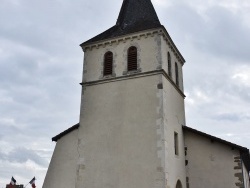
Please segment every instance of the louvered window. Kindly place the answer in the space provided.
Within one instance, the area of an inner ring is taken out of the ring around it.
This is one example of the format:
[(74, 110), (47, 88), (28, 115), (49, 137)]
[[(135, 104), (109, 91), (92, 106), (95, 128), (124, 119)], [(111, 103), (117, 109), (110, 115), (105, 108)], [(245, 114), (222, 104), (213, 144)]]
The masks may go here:
[(104, 76), (111, 75), (112, 75), (113, 65), (113, 53), (109, 51), (110, 52), (105, 53), (104, 58)]
[(172, 75), (172, 71), (171, 68), (172, 70), (171, 65), (171, 57), (169, 51), (168, 53), (168, 74), (171, 79)]
[(176, 62), (175, 64), (175, 72), (176, 80), (176, 84), (179, 88), (179, 77), (178, 66)]
[(129, 48), (128, 51), (127, 64), (128, 62), (127, 68), (128, 66), (128, 71), (138, 70), (137, 69), (137, 48), (133, 46)]

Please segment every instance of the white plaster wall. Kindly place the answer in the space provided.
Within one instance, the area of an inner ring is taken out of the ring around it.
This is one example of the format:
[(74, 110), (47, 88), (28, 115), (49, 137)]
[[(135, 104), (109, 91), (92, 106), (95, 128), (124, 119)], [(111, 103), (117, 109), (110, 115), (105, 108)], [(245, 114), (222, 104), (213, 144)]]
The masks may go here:
[(145, 188), (164, 187), (164, 175), (161, 158), (158, 156), (158, 152), (162, 150), (157, 147), (157, 143), (161, 141), (157, 131), (157, 120), (161, 114), (159, 114), (158, 108), (160, 104), (159, 101), (157, 85), (161, 77), (160, 75), (150, 76), (123, 80), (101, 84), (86, 86), (83, 95), (83, 101), (81, 113), (79, 137), (81, 146), (80, 153), (81, 164), (85, 168), (81, 168), (77, 175), (77, 188), (86, 188), (90, 187), (101, 188), (136, 188), (141, 187)]
[(138, 50), (138, 58), (139, 68), (141, 72), (145, 72), (160, 69), (164, 69), (168, 74), (168, 67), (167, 52), (170, 52), (171, 57), (172, 69), (172, 79), (174, 83), (176, 83), (175, 68), (175, 61), (178, 65), (179, 81), (179, 89), (183, 91), (184, 90), (183, 81), (183, 76), (182, 63), (178, 59), (175, 54), (171, 45), (166, 42), (162, 35), (158, 34), (147, 35), (147, 33), (142, 32), (136, 34), (139, 35), (145, 34), (145, 36), (132, 39), (128, 39), (122, 41), (100, 46), (98, 48), (94, 47), (93, 49), (87, 49), (85, 53), (84, 64), (84, 71), (83, 82), (93, 81), (103, 79), (103, 68), (104, 54), (109, 51), (113, 52), (114, 58), (113, 57), (114, 64), (113, 71), (115, 76), (123, 76), (127, 71), (127, 51), (130, 46), (136, 46)]
[(190, 188), (200, 188), (205, 186), (207, 188), (236, 188), (237, 179), (234, 174), (240, 172), (240, 170), (235, 170), (234, 168), (236, 165), (234, 157), (240, 156), (239, 152), (238, 150), (234, 150), (229, 146), (216, 142), (212, 143), (210, 139), (198, 135), (187, 131), (185, 131), (185, 143), (187, 147), (187, 158), (188, 162), (187, 171), (189, 178), (189, 182)]
[(98, 48), (93, 48), (92, 50), (88, 49), (85, 53), (84, 64), (84, 71), (83, 82), (92, 81), (103, 79), (103, 68), (104, 54), (109, 51), (113, 52), (114, 58), (113, 57), (114, 65), (114, 72), (116, 76), (123, 76), (127, 70), (127, 52), (128, 48), (132, 46), (136, 46), (138, 51), (138, 57), (139, 69), (143, 72), (152, 71), (161, 68), (161, 42), (160, 35), (156, 34), (152, 34), (152, 35), (140, 37), (138, 38), (125, 40), (118, 43), (112, 43), (112, 45), (107, 45), (103, 46), (103, 45)]
[[(183, 136), (181, 130), (181, 125), (185, 123), (184, 108), (184, 102), (183, 98), (169, 81), (162, 75), (147, 74), (128, 78), (124, 77), (117, 80), (107, 81), (100, 83), (91, 83), (83, 86), (80, 121), (79, 135), (75, 135), (76, 131), (65, 136), (58, 141), (44, 184), (43, 188), (58, 187), (58, 181), (61, 182), (59, 187), (66, 187), (87, 188), (91, 187), (100, 188), (135, 188), (139, 187), (148, 188), (156, 188), (175, 187), (177, 180), (180, 179), (185, 188), (185, 175), (183, 155)], [(101, 80), (106, 80), (103, 76), (103, 58), (105, 53), (109, 51), (113, 52), (113, 78), (132, 74), (127, 72), (127, 51), (130, 46), (136, 46), (138, 51), (138, 72), (142, 73), (157, 70), (163, 68), (164, 54), (167, 50), (166, 41), (163, 40), (161, 34), (147, 31), (135, 34), (141, 37), (127, 39), (121, 41), (86, 49), (84, 57), (83, 83)], [(174, 131), (178, 132), (180, 140), (180, 149), (179, 156), (174, 156)], [(172, 67), (173, 79), (175, 76), (174, 63), (176, 58), (172, 53)], [(156, 88), (160, 82), (164, 86), (164, 90)], [(181, 71), (180, 76), (179, 82), (182, 90)]]
[[(178, 179), (181, 181), (183, 188), (187, 187), (186, 186), (186, 178), (185, 163), (184, 144), (182, 128), (182, 125), (185, 125), (184, 99), (172, 85), (164, 76), (163, 79), (163, 100), (164, 122), (165, 144), (166, 156), (165, 154), (166, 165), (165, 169), (166, 173), (167, 183), (168, 187), (173, 188), (176, 186)], [(174, 143), (174, 132), (178, 133), (179, 143), (179, 154), (175, 156)]]
[(166, 72), (168, 75), (168, 52), (170, 53), (171, 59), (171, 65), (172, 77), (171, 77), (174, 83), (176, 83), (175, 66), (175, 62), (176, 62), (178, 66), (179, 80), (179, 89), (182, 91), (184, 91), (183, 80), (183, 75), (182, 64), (177, 58), (172, 49), (170, 44), (168, 44), (166, 40), (161, 36), (161, 43), (162, 63), (162, 67)]
[(77, 167), (76, 163), (78, 158), (77, 147), (77, 140), (78, 130), (74, 130), (60, 139), (59, 139), (57, 143), (50, 163), (45, 179), (43, 186), (43, 188), (58, 188), (56, 187), (65, 188), (71, 188), (75, 187), (76, 171), (77, 171), (76, 167)]
[[(185, 171), (185, 163), (182, 128), (185, 123), (184, 98), (165, 77), (160, 76), (158, 83), (162, 83), (164, 87), (164, 90), (156, 90), (150, 94), (157, 95), (158, 101), (153, 105), (151, 110), (157, 107), (158, 116), (149, 120), (154, 120), (157, 127), (157, 135), (159, 139), (156, 143), (158, 149), (157, 154), (160, 161), (160, 167), (158, 164), (158, 170), (164, 173), (163, 181), (165, 182), (165, 186), (175, 187), (177, 180), (180, 179), (185, 188), (185, 180), (186, 176)], [(103, 60), (104, 54), (108, 51), (113, 52), (114, 67), (113, 72), (115, 73), (112, 77), (117, 77), (126, 75), (127, 65), (127, 49), (131, 46), (136, 46), (138, 50), (138, 59), (140, 72), (146, 72), (160, 69), (164, 69), (167, 73), (167, 52), (171, 52), (172, 64), (172, 79), (175, 84), (175, 62), (178, 62), (179, 74), (179, 87), (183, 92), (182, 65), (177, 58), (170, 47), (160, 34), (154, 34), (152, 35), (122, 41), (103, 46), (95, 47), (91, 50), (89, 49), (85, 51), (84, 66), (84, 71), (83, 82), (99, 80), (103, 80)], [(141, 107), (142, 105), (138, 103), (138, 97), (142, 99), (142, 103), (147, 101), (147, 92), (144, 92), (139, 95), (136, 93), (131, 94), (131, 98), (124, 94), (129, 89), (135, 90), (137, 87), (141, 88), (140, 84), (136, 84), (135, 78), (131, 78), (135, 80), (127, 82), (132, 84), (128, 87), (125, 81), (119, 83), (120, 87), (116, 87), (110, 91), (109, 84), (104, 84), (103, 89), (91, 93), (97, 93), (98, 96), (107, 92), (108, 96), (103, 96), (103, 100), (107, 103), (106, 109), (111, 107), (107, 105), (112, 104), (110, 113), (115, 113), (116, 117), (120, 117), (119, 121), (126, 123), (128, 117), (119, 111), (125, 107), (129, 108), (125, 101), (121, 102), (121, 100), (114, 100), (112, 93), (118, 95), (120, 99), (124, 100), (126, 96), (129, 100), (134, 99), (135, 106)], [(85, 107), (89, 104), (95, 103), (103, 106), (102, 102), (96, 102), (96, 99), (91, 100), (84, 95), (84, 101), (82, 105), (81, 116), (81, 120), (85, 125), (86, 118), (92, 118), (93, 115), (89, 115), (89, 108)], [(179, 136), (179, 155), (175, 157), (174, 150), (174, 132), (178, 132)], [(106, 121), (105, 117), (110, 117), (109, 113), (98, 118), (95, 112), (96, 121)], [(148, 119), (151, 112), (142, 110), (143, 114), (147, 117), (145, 120), (149, 121)], [(142, 85), (148, 84), (146, 77), (140, 79)], [(140, 118), (140, 110), (132, 113)], [(100, 110), (99, 115), (104, 114)], [(86, 89), (87, 91), (90, 86), (87, 86)], [(153, 84), (157, 87), (157, 83)], [(112, 83), (112, 86), (117, 84)], [(96, 88), (103, 86), (96, 86)], [(139, 35), (145, 32), (141, 32)]]

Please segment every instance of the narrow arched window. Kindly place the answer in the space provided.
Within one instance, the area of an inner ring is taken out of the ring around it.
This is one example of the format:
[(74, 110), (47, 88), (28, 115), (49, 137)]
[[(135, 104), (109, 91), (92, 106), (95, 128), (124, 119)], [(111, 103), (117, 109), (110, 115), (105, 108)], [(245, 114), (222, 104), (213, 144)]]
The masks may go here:
[(179, 142), (178, 133), (174, 132), (174, 143), (175, 155), (179, 155)]
[(178, 180), (176, 186), (176, 188), (182, 188), (182, 185), (180, 180)]
[(176, 80), (176, 84), (179, 88), (179, 77), (178, 66), (176, 62), (175, 64), (175, 74)]
[(127, 70), (130, 71), (137, 70), (137, 48), (134, 46), (133, 46), (128, 49), (127, 64)]
[(171, 61), (171, 57), (169, 51), (168, 53), (168, 74), (171, 79), (172, 75), (172, 71), (171, 68), (172, 70)]
[(113, 67), (113, 53), (109, 51), (110, 52), (106, 52), (104, 56), (104, 68), (103, 72), (104, 76), (111, 75), (112, 75)]

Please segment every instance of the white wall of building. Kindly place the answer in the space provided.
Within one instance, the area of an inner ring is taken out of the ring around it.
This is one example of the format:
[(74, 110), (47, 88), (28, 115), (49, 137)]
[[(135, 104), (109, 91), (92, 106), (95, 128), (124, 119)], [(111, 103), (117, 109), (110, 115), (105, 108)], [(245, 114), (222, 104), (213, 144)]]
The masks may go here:
[(71, 188), (75, 187), (76, 174), (77, 168), (77, 164), (78, 156), (77, 147), (78, 138), (77, 140), (78, 134), (78, 129), (71, 132), (60, 139), (59, 139), (57, 143), (50, 163), (45, 179), (43, 186), (43, 188), (58, 188), (56, 187), (65, 188)]
[(126, 36), (122, 37), (123, 41), (118, 42), (119, 39), (115, 42), (106, 45), (102, 44), (99, 48), (94, 47), (91, 51), (89, 48), (85, 51), (84, 66), (85, 71), (83, 77), (83, 81), (86, 82), (92, 81), (99, 80), (103, 78), (103, 68), (104, 54), (109, 51), (113, 52), (114, 58), (114, 72), (116, 77), (123, 76), (127, 70), (127, 51), (129, 47), (133, 46), (137, 47), (138, 55), (139, 69), (141, 69), (141, 72), (145, 72), (155, 70), (161, 66), (161, 55), (159, 52), (160, 45), (158, 44), (159, 38), (158, 34), (153, 34), (146, 37), (144, 32), (139, 32), (136, 36), (144, 35), (138, 38), (132, 39), (126, 39), (125, 40)]
[(159, 187), (163, 188), (165, 185), (162, 158), (158, 155), (159, 149), (157, 143), (162, 141), (157, 132), (157, 120), (161, 114), (159, 114), (158, 108), (160, 104), (157, 94), (158, 91), (157, 86), (161, 76), (157, 75), (134, 78), (94, 85), (87, 85), (84, 89), (81, 119), (80, 122), (81, 126), (79, 130), (80, 157), (82, 164), (85, 168), (80, 170), (77, 174), (77, 188), (87, 187), (104, 188), (136, 188), (140, 187), (149, 188)]
[[(130, 46), (136, 46), (138, 50), (139, 73), (147, 72), (162, 69), (167, 73), (167, 52), (170, 51), (172, 62), (172, 81), (168, 80), (169, 79), (161, 74), (157, 76), (157, 81), (152, 82), (153, 77), (148, 76), (137, 78), (132, 78), (128, 80), (109, 82), (109, 81), (93, 86), (86, 86), (84, 91), (82, 108), (81, 113), (81, 124), (87, 126), (92, 126), (94, 131), (99, 129), (99, 122), (97, 127), (93, 126), (98, 121), (102, 122), (102, 127), (108, 127), (119, 124), (131, 124), (131, 117), (137, 118), (133, 122), (132, 127), (140, 129), (148, 122), (152, 122), (157, 128), (157, 139), (154, 144), (157, 150), (157, 156), (160, 160), (160, 164), (157, 165), (157, 174), (161, 174), (158, 185), (162, 184), (167, 187), (174, 187), (179, 179), (185, 188), (185, 162), (182, 125), (185, 124), (184, 97), (176, 88), (175, 83), (175, 62), (178, 62), (180, 90), (183, 90), (182, 73), (182, 65), (178, 60), (170, 46), (163, 38), (162, 33), (151, 32), (149, 36), (146, 31), (135, 34), (139, 37), (122, 41), (110, 43), (110, 45), (102, 45), (97, 48), (96, 47), (90, 48), (85, 51), (84, 66), (84, 73), (83, 82), (86, 82), (107, 79), (102, 77), (104, 54), (110, 50), (114, 55), (114, 73), (113, 77), (119, 77), (129, 75), (126, 71), (127, 67), (127, 51)], [(179, 137), (179, 153), (177, 157), (174, 153), (174, 132), (177, 132)], [(144, 133), (145, 138), (149, 138), (156, 133), (152, 129)], [(150, 95), (157, 97), (155, 102), (150, 104), (147, 109), (143, 107), (151, 100)], [(91, 139), (87, 135), (83, 136), (84, 130), (80, 134), (85, 141)], [(106, 121), (111, 116), (117, 117), (118, 119)], [(162, 85), (164, 90), (157, 88), (158, 84)], [(131, 167), (130, 172), (136, 172), (136, 170)], [(129, 136), (128, 140), (134, 140), (135, 138)], [(152, 178), (145, 178), (151, 181), (150, 185), (152, 185)], [(145, 144), (153, 141), (151, 140), (145, 141)], [(141, 146), (134, 144), (135, 147), (140, 148)], [(146, 156), (149, 151), (145, 151), (144, 156)], [(126, 115), (122, 110), (130, 113)], [(113, 143), (120, 143), (118, 139)], [(143, 155), (141, 161), (146, 164), (146, 161), (143, 162)], [(123, 145), (127, 144), (125, 139)], [(143, 186), (138, 184), (133, 184), (137, 186)], [(153, 87), (155, 90), (148, 90)], [(85, 155), (91, 151), (86, 151)], [(121, 177), (127, 177), (122, 174)], [(106, 179), (111, 178), (108, 175)], [(114, 174), (118, 175), (118, 171)], [(83, 174), (81, 177), (87, 176)], [(114, 127), (109, 129), (115, 129)], [(127, 102), (134, 101), (131, 103)]]
[(237, 174), (242, 175), (242, 170), (238, 168), (238, 159), (240, 162), (240, 154), (238, 150), (231, 147), (227, 145), (218, 142), (214, 142), (210, 139), (206, 137), (198, 135), (188, 131), (185, 131), (185, 144), (187, 148), (187, 158), (188, 162), (187, 169), (187, 175), (189, 179), (189, 184), (190, 188), (200, 188), (205, 186), (209, 188), (234, 188), (239, 187), (235, 184), (239, 183), (239, 178), (234, 175)]
[(183, 80), (183, 71), (182, 67), (184, 62), (181, 62), (177, 57), (171, 44), (166, 41), (163, 37), (164, 36), (160, 36), (161, 40), (161, 45), (162, 63), (162, 69), (164, 69), (168, 74), (168, 52), (170, 53), (171, 59), (171, 68), (172, 76), (171, 78), (175, 84), (176, 82), (176, 75), (175, 68), (175, 64), (176, 62), (178, 66), (179, 80), (179, 88), (182, 92), (184, 91)]
[[(184, 97), (179, 94), (178, 92), (168, 80), (163, 77), (163, 108), (164, 116), (163, 114), (164, 125), (166, 154), (165, 158), (166, 162), (166, 175), (168, 182), (170, 188), (174, 187), (179, 179), (182, 183), (182, 187), (186, 187), (186, 178), (185, 163), (184, 142), (183, 138), (182, 125), (186, 125), (185, 124)], [(178, 132), (178, 155), (175, 154), (174, 134)]]
[[(104, 43), (85, 49), (83, 77), (83, 86), (79, 133), (75, 131), (59, 139), (44, 184), (44, 188), (54, 188), (58, 181), (64, 182), (61, 187), (73, 187), (80, 188), (84, 187), (107, 188), (135, 188), (139, 187), (148, 188), (157, 188), (174, 187), (179, 179), (185, 188), (185, 177), (183, 136), (181, 126), (185, 123), (184, 106), (184, 99), (181, 92), (176, 89), (175, 80), (170, 81), (168, 77), (162, 73), (152, 71), (164, 69), (167, 73), (165, 54), (170, 48), (163, 39), (161, 31), (152, 31), (140, 32), (129, 38), (125, 36), (108, 44)], [(127, 51), (130, 46), (136, 46), (138, 51), (138, 72), (127, 72)], [(104, 54), (110, 50), (113, 54), (113, 75), (109, 77), (103, 77), (103, 68)], [(179, 138), (179, 153), (177, 157), (174, 153), (174, 132), (178, 132)], [(177, 59), (172, 53), (173, 78), (175, 76), (174, 63)], [(182, 77), (179, 82), (182, 90)], [(120, 79), (109, 80), (108, 78), (116, 78)], [(180, 70), (180, 77), (183, 75)]]
[(103, 79), (103, 70), (104, 54), (109, 51), (113, 52), (114, 58), (114, 73), (113, 77), (118, 77), (126, 75), (127, 71), (127, 51), (129, 47), (133, 46), (137, 47), (138, 51), (138, 56), (139, 72), (145, 72), (163, 69), (168, 73), (167, 56), (167, 52), (170, 52), (171, 56), (172, 68), (172, 79), (174, 83), (176, 82), (175, 69), (175, 62), (178, 66), (179, 80), (179, 87), (183, 92), (183, 79), (182, 66), (184, 62), (182, 62), (177, 58), (176, 53), (172, 44), (168, 43), (164, 38), (164, 32), (161, 28), (159, 29), (139, 32), (137, 33), (119, 38), (113, 39), (113, 42), (109, 41), (103, 41), (99, 44), (93, 45), (85, 49), (83, 82), (87, 82), (92, 81)]

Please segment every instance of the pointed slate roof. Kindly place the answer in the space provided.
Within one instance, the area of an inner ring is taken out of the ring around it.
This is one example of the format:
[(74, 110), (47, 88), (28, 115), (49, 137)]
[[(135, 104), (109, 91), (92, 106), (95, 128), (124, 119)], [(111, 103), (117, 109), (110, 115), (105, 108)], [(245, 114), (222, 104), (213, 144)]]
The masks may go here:
[(85, 42), (81, 44), (81, 46), (90, 43), (106, 39), (124, 35), (144, 30), (160, 27), (162, 26), (159, 20), (152, 3), (151, 0), (123, 0), (123, 3), (117, 20), (116, 25), (115, 25), (102, 33)]

